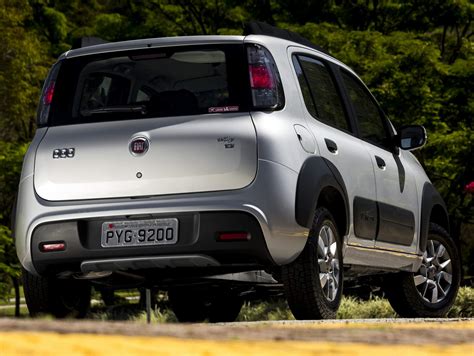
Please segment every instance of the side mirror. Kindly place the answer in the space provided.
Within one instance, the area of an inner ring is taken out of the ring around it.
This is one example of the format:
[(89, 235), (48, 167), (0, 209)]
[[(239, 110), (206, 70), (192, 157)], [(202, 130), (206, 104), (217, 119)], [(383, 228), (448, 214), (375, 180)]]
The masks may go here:
[(420, 125), (410, 125), (406, 126), (402, 126), (398, 131), (397, 140), (397, 146), (404, 150), (412, 150), (420, 148), (425, 145), (427, 140), (427, 136), (426, 131), (424, 127)]

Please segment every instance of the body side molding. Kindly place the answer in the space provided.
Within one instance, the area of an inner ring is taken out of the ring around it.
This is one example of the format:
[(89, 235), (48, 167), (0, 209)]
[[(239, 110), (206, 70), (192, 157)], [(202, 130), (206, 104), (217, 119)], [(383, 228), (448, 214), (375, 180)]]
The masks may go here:
[(355, 195), (353, 202), (353, 212), (354, 234), (359, 238), (369, 240), (375, 240), (377, 233), (377, 229), (379, 217), (377, 202), (374, 200), (363, 198)]
[(410, 246), (413, 242), (415, 229), (415, 217), (413, 212), (396, 206), (380, 202), (377, 203), (379, 214), (379, 219), (377, 235), (377, 241), (390, 243), (398, 245)]

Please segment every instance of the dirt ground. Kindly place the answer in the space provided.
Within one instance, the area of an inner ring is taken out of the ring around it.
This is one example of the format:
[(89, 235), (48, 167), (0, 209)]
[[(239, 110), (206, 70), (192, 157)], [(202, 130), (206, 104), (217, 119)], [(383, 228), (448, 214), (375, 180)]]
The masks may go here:
[(387, 319), (319, 321), (246, 322), (218, 324), (146, 324), (139, 322), (72, 321), (58, 321), (0, 318), (0, 334), (6, 336), (10, 333), (32, 333), (79, 334), (121, 335), (139, 337), (168, 337), (182, 339), (217, 340), (282, 341), (302, 341), (340, 343), (360, 343), (372, 345), (423, 345), (427, 344), (445, 346), (462, 344), (471, 346), (471, 355), (474, 355), (474, 319)]

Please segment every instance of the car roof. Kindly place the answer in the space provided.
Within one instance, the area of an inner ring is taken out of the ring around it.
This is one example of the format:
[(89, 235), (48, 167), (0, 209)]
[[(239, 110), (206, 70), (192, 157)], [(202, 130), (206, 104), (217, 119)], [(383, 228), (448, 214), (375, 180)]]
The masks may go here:
[(282, 38), (274, 36), (261, 34), (250, 34), (245, 36), (235, 35), (210, 35), (188, 36), (163, 37), (103, 43), (70, 50), (62, 54), (58, 59), (72, 58), (89, 55), (141, 49), (174, 46), (201, 45), (210, 44), (233, 44), (252, 43), (282, 47), (300, 47), (317, 53), (319, 57), (330, 61), (344, 68), (354, 74), (352, 69), (337, 59), (315, 46), (308, 46), (307, 43), (297, 42), (290, 39)]
[(203, 44), (211, 44), (215, 43), (222, 44), (243, 43), (244, 36), (225, 36), (218, 35), (214, 36), (185, 36), (167, 37), (153, 38), (113, 42), (89, 46), (70, 50), (61, 55), (60, 59), (77, 57), (87, 55), (105, 53), (128, 50), (174, 46), (196, 45)]

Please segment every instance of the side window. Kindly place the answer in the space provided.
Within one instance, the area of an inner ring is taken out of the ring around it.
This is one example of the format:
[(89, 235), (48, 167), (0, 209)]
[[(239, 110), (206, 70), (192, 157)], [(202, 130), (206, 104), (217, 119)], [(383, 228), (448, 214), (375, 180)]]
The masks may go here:
[(377, 105), (364, 87), (351, 75), (343, 71), (341, 71), (343, 79), (347, 89), (351, 101), (356, 112), (361, 138), (377, 145), (387, 147), (390, 139), (384, 124), (384, 119)]
[(312, 58), (304, 56), (296, 56), (293, 60), (303, 95), (305, 103), (310, 114), (322, 122), (343, 130), (350, 131), (350, 129), (343, 107), (340, 97), (337, 91), (336, 87), (327, 67), (322, 62)]

